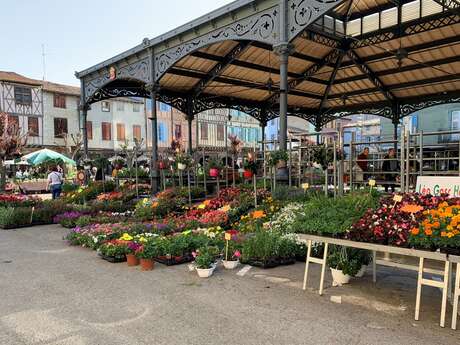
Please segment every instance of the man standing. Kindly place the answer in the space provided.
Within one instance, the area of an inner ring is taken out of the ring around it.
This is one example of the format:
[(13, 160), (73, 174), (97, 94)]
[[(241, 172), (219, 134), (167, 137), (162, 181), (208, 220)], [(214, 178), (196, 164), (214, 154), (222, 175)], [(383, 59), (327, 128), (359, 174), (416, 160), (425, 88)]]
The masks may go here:
[(365, 147), (362, 153), (359, 154), (357, 158), (357, 163), (360, 168), (363, 172), (363, 180), (366, 181), (368, 177), (368, 174), (365, 173), (368, 171), (368, 162), (369, 148), (367, 147)]
[(396, 157), (396, 152), (394, 148), (390, 148), (384, 158), (384, 161), (382, 165), (382, 171), (384, 174), (384, 179), (386, 182), (385, 186), (385, 190), (387, 193), (390, 187), (394, 194), (395, 190), (397, 177), (399, 169), (399, 163)]
[(58, 171), (57, 167), (55, 166), (54, 166), (50, 169), (53, 170), (49, 173), (47, 181), (47, 190), (50, 190), (52, 194), (52, 198), (53, 200), (59, 198), (62, 190), (62, 176)]

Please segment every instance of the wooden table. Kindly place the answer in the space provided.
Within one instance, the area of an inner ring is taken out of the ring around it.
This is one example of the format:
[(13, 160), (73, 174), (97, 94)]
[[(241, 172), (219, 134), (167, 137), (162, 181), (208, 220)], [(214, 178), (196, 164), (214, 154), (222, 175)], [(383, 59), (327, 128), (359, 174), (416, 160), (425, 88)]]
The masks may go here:
[[(453, 263), (457, 263), (457, 270), (454, 296), (454, 315), (452, 324), (452, 328), (456, 329), (456, 317), (458, 306), (458, 301), (460, 294), (460, 257), (447, 255), (439, 252), (435, 252), (370, 243), (352, 241), (348, 240), (305, 234), (298, 234), (297, 237), (299, 241), (307, 244), (307, 254), (303, 285), (304, 291), (307, 287), (309, 263), (316, 263), (321, 265), (321, 274), (320, 278), (319, 295), (323, 294), (325, 272), (327, 263), (328, 249), (329, 245), (337, 245), (359, 249), (370, 250), (373, 254), (373, 281), (376, 282), (376, 266), (379, 265), (413, 270), (418, 272), (415, 312), (415, 320), (419, 320), (421, 299), (422, 286), (430, 286), (440, 288), (442, 291), (440, 326), (444, 328), (449, 284), (449, 280)], [(402, 264), (388, 260), (377, 260), (377, 252), (385, 253), (386, 255), (393, 254), (418, 258), (419, 262), (418, 266)], [(324, 253), (322, 258), (316, 258), (311, 256), (312, 246), (313, 242), (324, 244)], [(434, 260), (443, 264), (444, 270), (438, 270), (426, 267), (426, 260)], [(423, 273), (428, 273), (442, 276), (442, 281), (425, 278)]]

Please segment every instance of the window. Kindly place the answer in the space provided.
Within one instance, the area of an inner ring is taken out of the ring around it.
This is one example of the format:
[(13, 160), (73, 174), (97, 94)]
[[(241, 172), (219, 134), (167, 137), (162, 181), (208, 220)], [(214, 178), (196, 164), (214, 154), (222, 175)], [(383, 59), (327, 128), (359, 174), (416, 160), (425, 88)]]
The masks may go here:
[(117, 111), (124, 111), (125, 109), (124, 104), (125, 106), (124, 102), (117, 102)]
[(182, 126), (180, 124), (176, 124), (175, 127), (175, 132), (174, 130), (175, 138), (176, 139), (178, 140), (182, 138)]
[[(451, 130), (454, 131), (460, 130), (460, 110), (456, 110), (458, 111), (452, 111), (451, 116)], [(452, 134), (451, 136), (451, 140), (455, 141), (460, 140), (460, 134)]]
[(32, 97), (31, 90), (30, 88), (22, 87), (14, 87), (14, 95), (16, 104), (27, 105), (31, 105), (32, 103)]
[(66, 96), (61, 94), (54, 94), (54, 107), (57, 108), (66, 108)]
[(17, 116), (12, 115), (8, 115), (8, 124), (15, 127), (16, 130), (19, 129), (19, 117)]
[(142, 136), (141, 133), (141, 126), (139, 125), (133, 125), (133, 138), (139, 141), (140, 141)]
[(88, 140), (92, 140), (93, 138), (93, 128), (92, 123), (91, 121), (87, 121), (86, 124), (87, 138)]
[(157, 133), (158, 137), (158, 141), (161, 142), (167, 142), (166, 133), (166, 128), (164, 123), (163, 122), (159, 122), (158, 127)]
[(28, 117), (28, 135), (32, 137), (38, 137), (39, 135), (39, 122), (37, 117)]
[(222, 141), (225, 139), (225, 129), (224, 125), (220, 124), (218, 124), (217, 127), (217, 140)]
[(56, 138), (60, 138), (64, 137), (64, 135), (68, 133), (68, 129), (67, 120), (66, 118), (54, 118), (54, 137)]
[(172, 108), (168, 105), (163, 103), (160, 103), (160, 111), (169, 112), (171, 109)]
[(125, 125), (123, 124), (117, 124), (117, 140), (120, 141), (125, 141), (126, 137), (125, 136)]
[(208, 123), (202, 123), (200, 124), (201, 130), (201, 139), (206, 140), (208, 139)]
[(140, 104), (138, 103), (133, 103), (133, 112), (140, 112)]
[(110, 112), (110, 103), (107, 101), (102, 101), (101, 104), (101, 108), (103, 112)]
[(106, 122), (102, 122), (101, 127), (102, 125), (102, 140), (104, 141), (108, 141), (112, 140), (112, 134), (111, 123)]

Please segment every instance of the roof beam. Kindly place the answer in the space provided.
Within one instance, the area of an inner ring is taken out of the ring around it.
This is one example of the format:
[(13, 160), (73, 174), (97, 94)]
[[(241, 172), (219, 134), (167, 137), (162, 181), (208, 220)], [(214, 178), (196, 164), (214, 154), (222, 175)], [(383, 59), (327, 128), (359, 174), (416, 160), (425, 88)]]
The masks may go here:
[(358, 68), (364, 73), (384, 96), (388, 101), (394, 101), (396, 98), (392, 92), (388, 89), (380, 79), (358, 55), (352, 50), (348, 50), (347, 54)]
[[(427, 68), (439, 66), (446, 64), (453, 63), (460, 61), (460, 56), (454, 56), (450, 57), (421, 63), (416, 63), (411, 65), (403, 66), (399, 68), (395, 68), (381, 71), (377, 72), (374, 72), (376, 76), (380, 77), (389, 75), (411, 71)], [(339, 79), (335, 81), (335, 85), (340, 84), (367, 79), (369, 76), (362, 74), (364, 75), (360, 75), (344, 78)]]
[(352, 37), (351, 48), (357, 48), (374, 45), (407, 36), (412, 35), (452, 25), (460, 22), (460, 16), (458, 13), (454, 14), (450, 11), (448, 11), (421, 18), (383, 29), (377, 31), (373, 31), (359, 36)]
[[(460, 80), (460, 74), (449, 74), (449, 75), (413, 81), (408, 82), (404, 83), (400, 83), (391, 85), (387, 85), (386, 88), (391, 91), (428, 85), (432, 84), (441, 83), (449, 81)], [(380, 92), (380, 89), (377, 87), (373, 88), (356, 90), (346, 93), (348, 97), (349, 96), (354, 96), (370, 94), (371, 93)], [(330, 95), (329, 99), (336, 99), (341, 97), (342, 93)], [(423, 96), (418, 97), (422, 98)], [(400, 101), (400, 99), (397, 100)]]
[(225, 69), (235, 60), (242, 54), (251, 43), (250, 41), (242, 41), (237, 44), (228, 54), (223, 57), (222, 61), (217, 63), (207, 74), (204, 78), (199, 81), (193, 88), (193, 97), (197, 97), (204, 91), (207, 86), (219, 76), (220, 76)]
[(338, 70), (339, 70), (345, 54), (344, 50), (343, 52), (342, 50), (337, 58), (336, 64), (332, 73), (330, 77), (329, 82), (324, 93), (323, 98), (321, 101), (319, 109), (320, 109), (319, 114), (321, 114), (327, 103), (328, 98), (331, 90), (336, 78)]
[[(235, 79), (220, 76), (216, 76), (213, 81), (216, 82), (231, 85), (228, 87), (235, 86), (256, 89), (256, 90), (271, 91), (268, 85), (261, 84), (243, 80)], [(191, 78), (200, 79), (205, 78), (207, 74), (197, 71), (193, 71), (174, 67), (168, 70), (167, 74), (172, 74)], [(310, 93), (303, 91), (298, 90), (294, 90), (291, 94), (297, 96), (315, 99), (322, 99), (321, 95)]]

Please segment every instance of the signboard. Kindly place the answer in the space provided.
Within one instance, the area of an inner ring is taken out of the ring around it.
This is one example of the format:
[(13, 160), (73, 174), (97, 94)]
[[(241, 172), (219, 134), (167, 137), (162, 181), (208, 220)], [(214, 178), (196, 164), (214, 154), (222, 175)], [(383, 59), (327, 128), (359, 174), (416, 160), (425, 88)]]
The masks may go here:
[(417, 179), (416, 192), (424, 195), (428, 195), (439, 196), (443, 194), (447, 194), (451, 197), (460, 197), (460, 177), (445, 177), (423, 176), (419, 176)]

